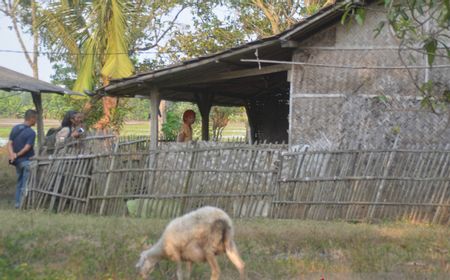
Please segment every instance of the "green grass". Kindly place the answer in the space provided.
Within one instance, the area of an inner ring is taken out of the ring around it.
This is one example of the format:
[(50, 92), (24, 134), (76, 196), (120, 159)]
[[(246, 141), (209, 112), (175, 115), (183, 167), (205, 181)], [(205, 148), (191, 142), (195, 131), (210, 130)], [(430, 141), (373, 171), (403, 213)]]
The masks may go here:
[[(124, 125), (121, 131), (121, 135), (127, 136), (128, 135), (150, 135), (150, 127), (149, 122), (129, 122)], [(225, 137), (234, 137), (232, 136), (241, 137), (245, 137), (246, 132), (245, 128), (245, 124), (241, 123), (231, 123), (224, 128), (223, 135)], [(196, 123), (195, 126), (201, 126), (201, 123)]]
[(125, 123), (120, 132), (120, 134), (124, 136), (131, 135), (149, 135), (150, 133), (150, 123), (148, 122), (134, 122), (130, 123)]
[(1, 127), (0, 125), (0, 138), (8, 138), (10, 131), (11, 131), (11, 127)]
[[(448, 279), (450, 256), (450, 229), (444, 226), (401, 223), (393, 223), (373, 225), (363, 224), (350, 224), (342, 222), (316, 222), (310, 221), (254, 219), (256, 220), (236, 220), (236, 242), (246, 265), (248, 279), (318, 279), (322, 276), (326, 279), (336, 279), (339, 274), (341, 279), (426, 279)], [(136, 279), (134, 267), (144, 244), (156, 242), (168, 220), (146, 219), (68, 215), (58, 215), (33, 211), (25, 212), (9, 210), (0, 210), (0, 279)], [(153, 279), (174, 279), (175, 265), (164, 260), (152, 275)], [(238, 275), (235, 269), (225, 257), (218, 257), (222, 271), (222, 279), (236, 279)], [(210, 269), (206, 264), (194, 265), (192, 279), (208, 279)]]
[(11, 198), (10, 204), (12, 203), (14, 191), (15, 191), (16, 175), (14, 166), (8, 164), (8, 159), (6, 147), (0, 147), (0, 206), (3, 204), (1, 198), (3, 196), (10, 196)]
[[(121, 130), (121, 135), (125, 136), (130, 135), (150, 135), (150, 126), (149, 122), (143, 121), (131, 121), (126, 123), (125, 123)], [(227, 137), (231, 137), (235, 136), (240, 137), (245, 137), (245, 123), (237, 123), (233, 122), (226, 126), (223, 132), (223, 136)], [(3, 121), (0, 118), (0, 138), (7, 138), (11, 130), (12, 126), (9, 122)], [(52, 127), (58, 127), (58, 122), (54, 120), (45, 120), (44, 131), (46, 131)], [(196, 123), (197, 127), (202, 125), (200, 123)], [(21, 122), (21, 120), (17, 120), (17, 124)]]

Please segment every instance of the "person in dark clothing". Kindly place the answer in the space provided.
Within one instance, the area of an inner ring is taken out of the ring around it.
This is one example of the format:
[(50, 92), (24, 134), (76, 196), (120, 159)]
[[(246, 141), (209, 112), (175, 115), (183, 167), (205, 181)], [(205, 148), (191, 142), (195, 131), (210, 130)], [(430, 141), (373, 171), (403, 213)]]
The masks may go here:
[(58, 145), (62, 144), (67, 141), (68, 138), (75, 138), (75, 139), (79, 138), (82, 134), (84, 130), (85, 129), (80, 130), (82, 121), (82, 114), (76, 111), (72, 110), (71, 110), (67, 112), (66, 113), (63, 120), (61, 124), (61, 129), (57, 132), (56, 137), (56, 144)]
[(21, 201), (22, 193), (28, 177), (30, 169), (30, 160), (35, 154), (33, 149), (36, 135), (35, 131), (31, 127), (35, 125), (37, 120), (37, 112), (34, 110), (27, 110), (25, 113), (25, 119), (24, 123), (14, 126), (9, 136), (9, 140), (7, 144), (9, 159), (9, 163), (16, 167), (17, 181), (15, 199), (15, 207), (19, 208)]

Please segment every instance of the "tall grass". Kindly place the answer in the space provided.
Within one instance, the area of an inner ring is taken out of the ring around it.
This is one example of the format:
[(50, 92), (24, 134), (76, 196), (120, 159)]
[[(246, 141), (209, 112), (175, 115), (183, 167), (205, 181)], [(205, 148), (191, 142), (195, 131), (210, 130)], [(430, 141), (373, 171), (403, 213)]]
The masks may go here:
[[(393, 223), (373, 225), (363, 224), (350, 224), (342, 222), (320, 222), (289, 220), (261, 220), (236, 220), (236, 239), (238, 247), (245, 262), (249, 279), (335, 279), (339, 275), (341, 279), (422, 279), (426, 277), (431, 280), (449, 275), (450, 228), (441, 226), (403, 223)], [(155, 243), (168, 220), (68, 215), (57, 215), (33, 211), (27, 212), (0, 209), (0, 279), (137, 279), (134, 267), (144, 244)], [(173, 279), (175, 274), (175, 265), (164, 260), (152, 275), (153, 279)], [(225, 257), (219, 257), (222, 270), (222, 279), (237, 279), (238, 273)], [(206, 264), (194, 265), (192, 279), (208, 279), (210, 270)], [(390, 275), (395, 278), (385, 278)]]
[(6, 147), (0, 147), (0, 208), (3, 208), (7, 204), (12, 204), (14, 197), (15, 187), (16, 181), (15, 166), (9, 165), (7, 151)]

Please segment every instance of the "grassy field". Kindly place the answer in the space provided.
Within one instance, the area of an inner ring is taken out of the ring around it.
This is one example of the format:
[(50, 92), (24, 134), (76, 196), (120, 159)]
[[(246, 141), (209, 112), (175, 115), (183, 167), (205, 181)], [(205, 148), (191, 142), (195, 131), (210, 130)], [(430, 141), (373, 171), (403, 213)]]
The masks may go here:
[[(143, 121), (130, 121), (126, 122), (121, 131), (121, 135), (149, 135), (150, 129), (149, 122)], [(230, 137), (234, 136), (243, 137), (245, 136), (245, 124), (241, 123), (231, 123), (223, 130), (223, 137)], [(0, 138), (7, 138), (12, 128), (13, 124), (22, 122), (22, 120), (8, 119), (0, 119)], [(58, 127), (59, 124), (57, 120), (45, 120), (44, 125), (44, 131), (46, 131), (52, 127)], [(201, 126), (199, 122), (194, 125)]]
[[(374, 225), (364, 224), (352, 224), (341, 222), (323, 222), (255, 219), (257, 220), (236, 220), (236, 240), (247, 269), (248, 279), (432, 279), (449, 279), (450, 245), (450, 229), (443, 226), (401, 223), (390, 223)], [(166, 220), (68, 215), (58, 215), (39, 212), (24, 212), (0, 209), (0, 279), (136, 279), (134, 266), (144, 245), (155, 242), (166, 224)], [(152, 275), (153, 279), (174, 279), (175, 265), (164, 260)], [(219, 257), (220, 265), (222, 269), (222, 279), (236, 279), (238, 275), (231, 263), (224, 257)], [(207, 279), (209, 275), (209, 267), (205, 264), (194, 265), (192, 279)]]
[[(13, 196), (15, 189), (16, 177), (15, 170), (14, 166), (8, 165), (8, 159), (6, 147), (0, 147), (0, 206), (6, 202), (12, 204), (13, 200)], [(5, 201), (5, 197), (9, 197), (8, 201)]]

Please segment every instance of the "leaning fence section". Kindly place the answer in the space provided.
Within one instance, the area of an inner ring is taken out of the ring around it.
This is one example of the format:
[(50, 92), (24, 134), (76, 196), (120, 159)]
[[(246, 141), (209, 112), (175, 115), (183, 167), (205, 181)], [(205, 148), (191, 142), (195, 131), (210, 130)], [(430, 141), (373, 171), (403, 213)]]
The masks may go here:
[(450, 150), (447, 145), (446, 149), (426, 150), (366, 150), (344, 151), (318, 151), (285, 153), (280, 162), (280, 172), (278, 176), (278, 187), (272, 209), (271, 216), (275, 218), (292, 218), (325, 220), (342, 219), (349, 220), (372, 219), (404, 219), (440, 223), (449, 223), (450, 192), (449, 188), (450, 178)]
[(101, 156), (97, 158), (94, 164), (93, 179), (90, 187), (88, 212), (104, 215), (112, 215), (123, 214), (127, 212), (140, 217), (174, 217), (186, 212), (204, 205), (214, 205), (222, 208), (235, 217), (244, 217), (267, 216), (270, 210), (276, 183), (276, 168), (275, 164), (279, 159), (281, 151), (275, 147), (253, 147), (248, 145), (220, 146), (204, 146), (197, 144), (193, 146), (185, 146), (180, 148), (160, 149), (142, 153), (127, 152)]
[(118, 141), (116, 136), (108, 132), (100, 131), (93, 131), (83, 137), (49, 149), (44, 149), (41, 155), (37, 157), (33, 161), (31, 166), (30, 175), (22, 205), (23, 208), (41, 209), (45, 209), (56, 212), (86, 213), (87, 202), (94, 160), (97, 154), (108, 153), (115, 147)]

